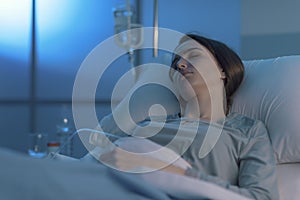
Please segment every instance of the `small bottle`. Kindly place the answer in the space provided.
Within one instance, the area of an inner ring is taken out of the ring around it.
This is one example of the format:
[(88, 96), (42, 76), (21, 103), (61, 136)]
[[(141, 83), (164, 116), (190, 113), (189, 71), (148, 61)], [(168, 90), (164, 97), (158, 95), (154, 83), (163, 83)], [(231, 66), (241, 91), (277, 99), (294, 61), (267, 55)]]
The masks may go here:
[(63, 119), (62, 123), (57, 126), (57, 137), (58, 137), (61, 149), (60, 153), (67, 156), (72, 156), (73, 146), (73, 142), (71, 138), (72, 133), (73, 131), (72, 127), (69, 122), (68, 118), (63, 118)]
[(48, 142), (47, 145), (48, 154), (51, 154), (60, 153), (58, 152), (60, 148), (60, 143), (55, 141), (51, 141), (53, 142)]

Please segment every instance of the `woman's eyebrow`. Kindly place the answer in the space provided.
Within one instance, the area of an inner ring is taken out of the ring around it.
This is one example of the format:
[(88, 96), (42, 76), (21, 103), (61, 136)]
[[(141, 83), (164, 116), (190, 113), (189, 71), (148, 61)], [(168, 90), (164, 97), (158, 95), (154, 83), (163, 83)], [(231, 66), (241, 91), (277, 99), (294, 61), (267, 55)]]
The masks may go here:
[(204, 49), (200, 48), (199, 48), (195, 47), (197, 48), (192, 48), (187, 51), (197, 51), (204, 52)]
[(205, 50), (199, 47), (193, 47), (188, 49), (187, 49), (183, 51), (180, 51), (176, 54), (180, 54), (178, 55), (183, 54), (184, 54), (191, 51), (196, 51), (194, 50), (199, 51), (205, 52), (203, 51)]

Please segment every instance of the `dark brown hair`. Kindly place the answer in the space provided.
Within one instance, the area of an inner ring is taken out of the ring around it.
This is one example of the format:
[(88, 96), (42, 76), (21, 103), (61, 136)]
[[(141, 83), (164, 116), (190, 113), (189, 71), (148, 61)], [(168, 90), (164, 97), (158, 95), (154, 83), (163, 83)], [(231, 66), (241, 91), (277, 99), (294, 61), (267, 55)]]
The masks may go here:
[[(233, 95), (234, 93), (240, 85), (243, 79), (244, 75), (244, 67), (243, 63), (240, 58), (233, 50), (223, 43), (218, 41), (194, 34), (188, 34), (182, 38), (179, 43), (180, 44), (190, 39), (195, 40), (209, 50), (210, 52), (215, 58), (220, 68), (222, 69), (226, 76), (224, 83), (226, 94), (226, 100), (227, 104), (225, 113), (228, 114), (231, 108)], [(171, 67), (176, 69), (175, 65), (177, 65), (178, 60), (179, 56), (175, 55), (173, 59)]]

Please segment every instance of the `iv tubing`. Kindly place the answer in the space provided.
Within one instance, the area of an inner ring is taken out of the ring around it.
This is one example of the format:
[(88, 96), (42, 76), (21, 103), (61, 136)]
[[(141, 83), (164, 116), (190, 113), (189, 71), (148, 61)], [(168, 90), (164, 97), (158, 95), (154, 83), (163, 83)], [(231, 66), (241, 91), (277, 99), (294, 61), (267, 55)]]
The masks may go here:
[(79, 129), (75, 131), (68, 137), (67, 141), (63, 144), (62, 145), (60, 148), (51, 155), (51, 158), (54, 158), (56, 154), (60, 154), (59, 153), (67, 144), (68, 143), (74, 138), (74, 136), (83, 131), (87, 131), (101, 134), (106, 136), (113, 137), (118, 139), (122, 137), (120, 137), (115, 135), (102, 131), (94, 129), (86, 128), (83, 128)]

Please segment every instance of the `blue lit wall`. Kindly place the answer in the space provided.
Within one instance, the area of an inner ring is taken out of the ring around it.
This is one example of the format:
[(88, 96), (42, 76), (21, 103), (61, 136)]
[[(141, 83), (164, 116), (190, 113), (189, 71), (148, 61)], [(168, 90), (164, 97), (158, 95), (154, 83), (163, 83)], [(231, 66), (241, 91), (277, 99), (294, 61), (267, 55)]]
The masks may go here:
[(0, 53), (1, 57), (5, 57), (20, 60), (26, 60), (27, 58), (24, 52), (28, 52), (29, 39), (30, 23), (30, 15), (31, 5), (30, 0), (0, 0), (0, 25), (1, 29), (0, 38)]
[(29, 77), (28, 67), (29, 47), (30, 42), (29, 38), (30, 34), (30, 6), (31, 8), (30, 0), (13, 0), (9, 1), (5, 0), (0, 0), (0, 70), (0, 78), (1, 82), (0, 87), (0, 98), (4, 99), (15, 98), (24, 98), (28, 97), (29, 85), (28, 79)]
[[(74, 80), (76, 73), (79, 68), (81, 63), (91, 50), (102, 41), (113, 35), (113, 20), (112, 9), (114, 6), (114, 1), (97, 0), (81, 1), (65, 0), (46, 0), (38, 1), (37, 13), (38, 19), (38, 47), (39, 57), (38, 83), (37, 94), (40, 99), (47, 99), (55, 97), (61, 99), (70, 99)], [(108, 86), (103, 89), (103, 92), (98, 94), (100, 98), (105, 98), (105, 94), (109, 93), (114, 82), (114, 78), (110, 78), (107, 83)], [(129, 68), (123, 67), (116, 71), (125, 72)]]
[[(36, 11), (37, 27), (36, 43), (37, 47), (36, 94), (38, 101), (67, 102), (71, 100), (74, 79), (81, 63), (91, 50), (102, 41), (113, 35), (113, 21), (112, 8), (116, 5), (116, 1), (98, 0), (36, 0)], [(26, 152), (27, 138), (30, 128), (30, 108), (29, 104), (30, 92), (30, 56), (31, 34), (30, 30), (31, 26), (31, 0), (0, 0), (0, 120), (0, 146), (4, 146)], [(56, 103), (53, 104), (39, 103), (36, 110), (37, 118), (36, 124), (37, 130), (52, 134), (56, 134), (56, 126), (59, 122), (62, 112), (63, 105)], [(126, 56), (123, 56), (115, 65), (111, 67), (107, 74), (102, 81), (103, 88), (97, 94), (97, 100), (109, 99), (112, 88), (114, 83), (129, 67)], [(96, 108), (100, 117), (106, 114), (110, 111), (110, 105), (101, 105)], [(120, 63), (124, 63), (121, 67), (120, 68)]]
[[(240, 25), (241, 17), (240, 0), (186, 0), (188, 1), (180, 0), (158, 0), (158, 14), (159, 18), (158, 23), (160, 27), (167, 28), (178, 31), (182, 33), (195, 32), (207, 37), (219, 40), (225, 43), (239, 54), (240, 52), (240, 31), (241, 23)], [(141, 6), (142, 16), (142, 23), (146, 26), (153, 26), (153, 1), (149, 1), (143, 0)], [(152, 59), (146, 56), (145, 55), (144, 60), (150, 60)]]

